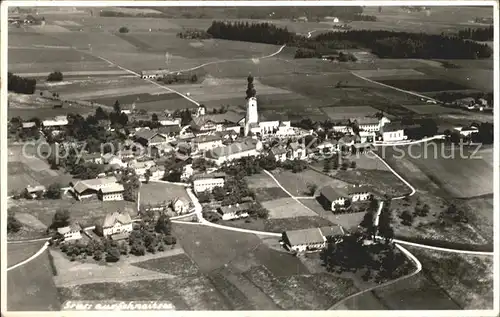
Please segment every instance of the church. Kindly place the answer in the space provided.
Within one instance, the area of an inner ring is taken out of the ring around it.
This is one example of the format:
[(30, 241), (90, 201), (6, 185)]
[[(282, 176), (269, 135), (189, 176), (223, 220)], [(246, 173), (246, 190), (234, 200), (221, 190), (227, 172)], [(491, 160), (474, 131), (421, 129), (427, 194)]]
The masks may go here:
[(229, 111), (225, 114), (211, 115), (207, 115), (205, 106), (200, 105), (197, 112), (197, 118), (193, 119), (193, 122), (202, 122), (204, 123), (191, 127), (200, 132), (205, 129), (207, 134), (209, 130), (219, 131), (224, 130), (233, 130), (245, 136), (265, 136), (269, 135), (280, 136), (294, 136), (296, 132), (292, 126), (290, 121), (260, 121), (259, 117), (257, 99), (253, 81), (253, 76), (249, 75), (247, 79), (246, 102), (246, 112), (245, 117), (235, 120), (237, 115), (235, 112)]

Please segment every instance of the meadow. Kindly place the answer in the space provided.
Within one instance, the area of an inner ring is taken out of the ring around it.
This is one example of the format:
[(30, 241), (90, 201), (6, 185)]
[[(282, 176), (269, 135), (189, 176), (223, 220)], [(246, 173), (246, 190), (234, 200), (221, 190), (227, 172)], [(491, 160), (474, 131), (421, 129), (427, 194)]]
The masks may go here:
[(170, 201), (177, 198), (181, 198), (186, 201), (190, 202), (189, 196), (187, 194), (185, 187), (171, 184), (156, 182), (150, 182), (148, 183), (143, 183), (140, 188), (140, 194), (141, 204), (146, 204), (170, 203)]

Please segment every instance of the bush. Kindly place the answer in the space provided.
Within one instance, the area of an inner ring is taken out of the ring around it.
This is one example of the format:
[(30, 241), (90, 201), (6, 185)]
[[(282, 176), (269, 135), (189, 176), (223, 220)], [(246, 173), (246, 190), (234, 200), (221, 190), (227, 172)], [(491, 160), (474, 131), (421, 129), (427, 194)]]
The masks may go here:
[(175, 245), (176, 243), (176, 238), (174, 236), (168, 235), (166, 236), (165, 236), (163, 240), (165, 244), (170, 245)]
[(59, 71), (55, 71), (51, 73), (50, 73), (47, 78), (47, 81), (52, 82), (59, 82), (63, 80), (63, 74)]
[(123, 26), (119, 28), (119, 33), (128, 33), (129, 31), (130, 30), (126, 27)]

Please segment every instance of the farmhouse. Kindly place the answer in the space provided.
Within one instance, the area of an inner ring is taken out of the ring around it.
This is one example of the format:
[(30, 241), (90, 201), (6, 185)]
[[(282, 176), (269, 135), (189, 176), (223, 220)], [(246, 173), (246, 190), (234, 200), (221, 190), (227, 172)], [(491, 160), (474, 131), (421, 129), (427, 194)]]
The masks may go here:
[(167, 70), (143, 70), (145, 71), (141, 71), (141, 78), (144, 79), (155, 79), (161, 77), (162, 77), (170, 72)]
[(113, 165), (117, 165), (122, 168), (127, 166), (128, 165), (121, 160), (118, 156), (114, 155), (111, 153), (107, 153), (102, 156), (102, 160), (104, 164)]
[(165, 167), (163, 166), (153, 166), (149, 169), (150, 175), (150, 180), (161, 180), (165, 174)]
[(104, 237), (110, 238), (114, 240), (118, 240), (127, 237), (130, 232), (132, 232), (133, 228), (131, 216), (128, 212), (123, 212), (117, 211), (106, 215), (106, 216), (103, 222), (102, 229), (102, 233)]
[(66, 116), (57, 116), (53, 119), (49, 120), (43, 120), (42, 122), (42, 126), (45, 127), (58, 127), (65, 126), (69, 124), (68, 120)]
[(189, 209), (189, 201), (188, 203), (185, 199), (178, 197), (179, 198), (175, 198), (171, 203), (171, 206), (174, 211), (175, 212), (179, 215), (183, 214), (188, 213)]
[(34, 187), (28, 185), (25, 189), (25, 196), (28, 198), (33, 199), (40, 198), (45, 194), (46, 190), (45, 186), (40, 185), (36, 186), (32, 186)]
[(163, 135), (157, 132), (153, 131), (149, 129), (142, 129), (135, 132), (134, 137), (137, 142), (144, 146), (147, 146), (158, 145), (166, 142), (166, 137)]
[(114, 183), (109, 186), (104, 187), (99, 190), (98, 197), (103, 201), (122, 201), (123, 199), (124, 188), (122, 184)]
[(304, 145), (297, 142), (292, 142), (288, 145), (287, 149), (287, 153), (286, 155), (288, 160), (293, 160), (297, 159), (302, 160), (306, 159), (306, 149)]
[(342, 189), (334, 188), (331, 186), (326, 186), (321, 189), (320, 194), (318, 198), (318, 202), (323, 205), (324, 208), (328, 210), (335, 211), (339, 209), (345, 208), (349, 199), (348, 194), (343, 191)]
[(179, 125), (165, 125), (163, 126), (162, 126), (157, 129), (158, 133), (166, 137), (173, 137), (180, 134), (181, 128)]
[(134, 170), (136, 175), (140, 177), (144, 176), (147, 170), (156, 165), (156, 163), (154, 161), (150, 160), (146, 161), (138, 162), (134, 160), (134, 161), (129, 162), (129, 163), (128, 167)]
[(325, 141), (318, 145), (317, 145), (316, 149), (321, 153), (330, 153), (338, 150), (338, 144), (337, 140), (333, 140), (329, 141)]
[(195, 137), (195, 138), (191, 140), (193, 147), (195, 151), (207, 151), (214, 148), (222, 146), (222, 140), (220, 136), (214, 135), (202, 135), (204, 136)]
[(353, 186), (348, 186), (347, 191), (348, 196), (351, 200), (352, 202), (361, 201), (365, 201), (371, 199), (373, 191), (371, 187), (363, 185), (351, 185)]
[(112, 186), (117, 183), (116, 177), (112, 176), (111, 177), (91, 179), (87, 180), (82, 180), (70, 185), (72, 185), (72, 191), (74, 194), (76, 199), (79, 200), (86, 198), (91, 198), (98, 194), (99, 190), (103, 188)]
[(251, 203), (244, 203), (240, 204), (236, 203), (238, 204), (219, 207), (217, 210), (219, 214), (221, 214), (223, 220), (230, 220), (242, 218), (245, 218), (249, 216), (247, 211), (251, 208)]
[(404, 129), (400, 124), (396, 123), (388, 123), (381, 128), (380, 133), (384, 142), (396, 142), (404, 140), (407, 138), (404, 134)]
[(36, 123), (34, 122), (23, 122), (22, 125), (22, 129), (31, 129), (36, 127)]
[(225, 162), (230, 161), (244, 157), (253, 156), (258, 156), (262, 148), (262, 142), (252, 139), (246, 139), (245, 141), (232, 143), (231, 145), (220, 147), (215, 148), (210, 151), (206, 153), (206, 158), (213, 160), (217, 164), (221, 164)]
[(307, 229), (304, 229), (287, 231), (282, 234), (282, 240), (285, 246), (291, 251), (295, 252), (300, 253), (308, 251), (319, 250), (325, 248), (327, 239), (319, 228), (311, 228)]
[(323, 236), (328, 240), (332, 239), (333, 240), (337, 241), (341, 240), (345, 233), (341, 225), (336, 225), (334, 226), (323, 227), (319, 228)]
[(203, 174), (195, 175), (193, 181), (193, 188), (195, 193), (197, 194), (201, 192), (208, 191), (212, 191), (216, 187), (223, 187), (225, 182), (226, 175), (223, 173), (213, 173), (211, 174)]
[(82, 238), (81, 231), (82, 229), (80, 225), (76, 224), (71, 224), (73, 225), (62, 227), (57, 229), (58, 234), (62, 236), (64, 241), (78, 240)]

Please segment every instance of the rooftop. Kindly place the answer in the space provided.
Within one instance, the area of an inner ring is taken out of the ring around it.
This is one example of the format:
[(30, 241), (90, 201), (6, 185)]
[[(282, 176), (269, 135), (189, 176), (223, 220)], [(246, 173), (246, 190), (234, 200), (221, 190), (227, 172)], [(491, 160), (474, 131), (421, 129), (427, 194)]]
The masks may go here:
[(219, 207), (219, 210), (224, 214), (235, 213), (245, 211), (250, 209), (252, 205), (251, 203), (243, 203), (239, 204), (231, 205)]
[(217, 141), (221, 141), (221, 137), (217, 135), (202, 135), (204, 136), (199, 136), (192, 139), (191, 141), (194, 143), (205, 143)]
[(320, 192), (321, 194), (322, 195), (330, 201), (334, 201), (340, 198), (344, 198), (348, 195), (344, 192), (344, 190), (337, 188), (333, 188), (333, 187), (329, 185), (324, 187), (323, 187)]
[(79, 181), (74, 184), (73, 189), (78, 193), (80, 193), (90, 188), (90, 189), (94, 189), (98, 186), (103, 185), (115, 183), (117, 182), (117, 178), (113, 176), (108, 177), (84, 180)]
[(105, 187), (100, 190), (103, 194), (114, 193), (119, 192), (123, 192), (124, 190), (124, 188), (122, 184), (114, 183), (109, 186)]
[(115, 225), (118, 222), (122, 224), (128, 224), (132, 222), (131, 215), (127, 212), (121, 212), (117, 211), (106, 215), (106, 216), (103, 223), (103, 228), (111, 227)]
[(289, 241), (291, 246), (297, 245), (314, 243), (313, 244), (321, 243), (325, 242), (324, 238), (320, 229), (318, 228), (308, 228), (310, 229), (305, 229), (286, 231), (285, 234)]
[(193, 180), (206, 179), (223, 178), (227, 177), (225, 173), (215, 172), (217, 173), (202, 174), (198, 174), (193, 176)]
[(27, 192), (29, 193), (33, 193), (43, 191), (47, 190), (46, 189), (46, 187), (42, 185), (34, 186), (33, 187), (28, 185), (26, 188)]
[(336, 225), (336, 226), (323, 227), (319, 228), (323, 236), (328, 237), (332, 236), (336, 236), (343, 235), (344, 233), (344, 231), (340, 225)]
[(227, 146), (219, 147), (213, 149), (207, 152), (207, 156), (215, 159), (233, 154), (254, 150), (257, 148), (257, 141), (252, 139), (248, 139), (242, 142), (236, 142), (231, 144)]
[(370, 186), (364, 185), (360, 185), (356, 186), (349, 186), (347, 187), (347, 191), (348, 195), (351, 195), (359, 193), (368, 193), (372, 192), (372, 188)]

